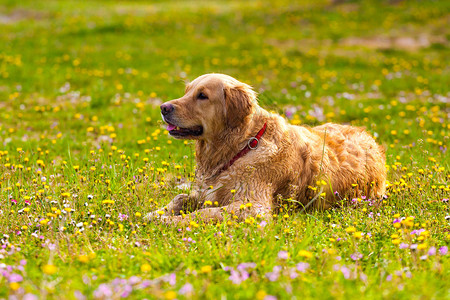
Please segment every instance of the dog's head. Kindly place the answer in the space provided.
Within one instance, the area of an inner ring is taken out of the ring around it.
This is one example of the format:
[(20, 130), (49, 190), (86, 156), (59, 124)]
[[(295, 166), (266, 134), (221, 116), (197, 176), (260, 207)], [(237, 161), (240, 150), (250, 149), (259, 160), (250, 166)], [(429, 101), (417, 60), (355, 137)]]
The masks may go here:
[(169, 101), (161, 105), (161, 113), (164, 121), (168, 124), (167, 129), (173, 137), (181, 139), (212, 139), (223, 131), (243, 126), (256, 105), (256, 94), (249, 85), (243, 83), (229, 76), (221, 74), (207, 74), (199, 77), (186, 86), (185, 95), (181, 98)]

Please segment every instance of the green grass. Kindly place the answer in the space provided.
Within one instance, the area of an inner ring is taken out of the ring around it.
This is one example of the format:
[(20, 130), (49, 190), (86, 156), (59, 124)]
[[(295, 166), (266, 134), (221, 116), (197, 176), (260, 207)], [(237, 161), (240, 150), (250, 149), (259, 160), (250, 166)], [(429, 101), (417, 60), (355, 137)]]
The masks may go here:
[[(0, 251), (0, 297), (32, 295), (44, 298), (66, 299), (103, 297), (101, 292), (133, 298), (195, 298), (264, 299), (268, 294), (280, 298), (347, 298), (358, 297), (398, 299), (409, 298), (448, 299), (450, 266), (446, 250), (450, 243), (449, 218), (449, 74), (448, 21), (450, 9), (449, 1), (350, 1), (339, 4), (322, 1), (154, 1), (0, 1), (0, 229), (2, 244)], [(178, 229), (155, 223), (146, 224), (143, 215), (169, 202), (179, 191), (178, 184), (194, 181), (194, 143), (170, 139), (160, 119), (159, 103), (182, 96), (185, 81), (210, 72), (226, 73), (255, 87), (261, 106), (286, 115), (293, 124), (317, 125), (328, 121), (366, 127), (387, 148), (388, 198), (378, 207), (360, 198), (352, 207), (304, 213), (284, 209), (272, 222), (205, 224)], [(255, 263), (244, 272), (237, 271), (241, 263)]]

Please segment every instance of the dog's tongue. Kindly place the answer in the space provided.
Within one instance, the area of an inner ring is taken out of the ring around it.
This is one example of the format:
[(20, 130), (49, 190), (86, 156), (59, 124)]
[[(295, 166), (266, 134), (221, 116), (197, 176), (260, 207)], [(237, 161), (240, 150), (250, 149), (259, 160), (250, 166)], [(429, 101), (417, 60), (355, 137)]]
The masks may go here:
[(168, 131), (171, 131), (175, 129), (177, 127), (175, 125), (168, 123), (167, 128)]

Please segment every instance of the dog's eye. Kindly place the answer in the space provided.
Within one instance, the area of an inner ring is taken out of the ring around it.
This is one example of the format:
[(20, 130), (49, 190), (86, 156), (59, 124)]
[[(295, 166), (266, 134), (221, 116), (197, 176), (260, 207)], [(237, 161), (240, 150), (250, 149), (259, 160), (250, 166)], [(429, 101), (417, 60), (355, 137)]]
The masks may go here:
[(205, 100), (209, 98), (202, 92), (200, 92), (197, 97), (198, 99)]

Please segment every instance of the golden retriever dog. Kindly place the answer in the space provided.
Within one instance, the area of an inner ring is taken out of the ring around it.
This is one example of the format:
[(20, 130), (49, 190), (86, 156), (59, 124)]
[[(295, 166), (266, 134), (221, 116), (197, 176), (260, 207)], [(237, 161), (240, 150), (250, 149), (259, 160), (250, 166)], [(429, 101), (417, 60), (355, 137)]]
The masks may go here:
[(190, 193), (177, 195), (166, 207), (147, 215), (147, 219), (158, 219), (168, 223), (186, 222), (194, 216), (206, 222), (221, 222), (227, 217), (241, 221), (251, 217), (271, 218), (274, 209), (289, 201), (303, 208), (327, 208), (347, 201), (352, 198), (363, 195), (372, 199), (380, 198), (385, 192), (386, 169), (384, 149), (362, 128), (329, 123), (313, 128), (291, 125), (280, 115), (268, 112), (257, 104), (256, 94), (250, 86), (226, 75), (218, 74), (207, 74), (199, 77), (186, 86), (185, 95), (178, 99), (169, 101), (161, 105), (161, 113), (170, 135), (178, 139), (196, 140), (196, 181)]

